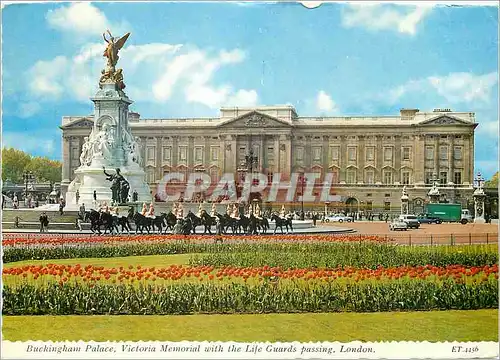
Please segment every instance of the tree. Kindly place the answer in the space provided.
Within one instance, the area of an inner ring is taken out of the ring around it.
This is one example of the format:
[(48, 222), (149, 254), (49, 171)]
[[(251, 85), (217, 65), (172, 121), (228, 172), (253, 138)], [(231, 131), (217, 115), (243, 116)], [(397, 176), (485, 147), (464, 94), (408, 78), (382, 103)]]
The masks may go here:
[(23, 183), (23, 173), (26, 167), (31, 161), (31, 156), (23, 151), (12, 148), (5, 149), (5, 147), (2, 151), (2, 180), (4, 181), (8, 180), (14, 183)]
[(497, 171), (492, 177), (491, 179), (485, 182), (484, 187), (487, 188), (498, 188), (499, 172)]
[(22, 151), (12, 148), (2, 150), (2, 180), (8, 180), (14, 183), (23, 183), (23, 174), (27, 171), (32, 171), (37, 182), (60, 182), (61, 180), (62, 162), (51, 160), (45, 157), (34, 157)]

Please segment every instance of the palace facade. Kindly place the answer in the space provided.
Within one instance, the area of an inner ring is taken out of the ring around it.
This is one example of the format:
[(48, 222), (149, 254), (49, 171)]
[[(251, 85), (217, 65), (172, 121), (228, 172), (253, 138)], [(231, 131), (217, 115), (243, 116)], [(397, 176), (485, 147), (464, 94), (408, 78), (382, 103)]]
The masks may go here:
[[(449, 109), (436, 109), (431, 112), (422, 112), (417, 109), (402, 109), (399, 114), (391, 116), (300, 117), (292, 106), (261, 106), (252, 108), (221, 107), (220, 117), (206, 118), (159, 119), (141, 119), (138, 113), (129, 112), (129, 122), (132, 134), (140, 139), (143, 164), (149, 185), (153, 191), (165, 174), (175, 172), (187, 173), (206, 172), (215, 184), (224, 173), (234, 173), (237, 184), (241, 182), (248, 167), (245, 163), (251, 150), (254, 158), (251, 171), (265, 173), (271, 183), (274, 174), (281, 173), (281, 181), (289, 181), (292, 173), (320, 173), (319, 184), (328, 172), (332, 175), (331, 194), (340, 195), (343, 203), (352, 208), (370, 211), (399, 211), (401, 190), (405, 186), (410, 199), (410, 210), (416, 213), (422, 210), (433, 179), (438, 181), (444, 201), (462, 203), (465, 207), (472, 199), (474, 168), (474, 131), (477, 125), (474, 114), (469, 112), (454, 112)], [(74, 170), (78, 168), (84, 137), (90, 134), (93, 124), (93, 116), (63, 117), (61, 126), (63, 147), (63, 192), (74, 176)]]

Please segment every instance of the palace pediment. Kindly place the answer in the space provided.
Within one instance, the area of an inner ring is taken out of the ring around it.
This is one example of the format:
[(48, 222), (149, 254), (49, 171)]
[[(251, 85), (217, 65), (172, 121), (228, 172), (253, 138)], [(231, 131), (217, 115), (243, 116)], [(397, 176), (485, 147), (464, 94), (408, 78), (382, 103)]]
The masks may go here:
[(294, 126), (288, 122), (266, 114), (261, 113), (257, 111), (253, 111), (231, 119), (227, 120), (219, 124), (218, 127), (223, 128), (290, 128)]
[(473, 125), (473, 123), (468, 122), (450, 115), (439, 115), (439, 116), (429, 119), (420, 123), (420, 125)]
[(62, 129), (68, 129), (87, 128), (91, 128), (94, 124), (93, 120), (85, 117), (78, 119), (77, 119), (59, 127)]

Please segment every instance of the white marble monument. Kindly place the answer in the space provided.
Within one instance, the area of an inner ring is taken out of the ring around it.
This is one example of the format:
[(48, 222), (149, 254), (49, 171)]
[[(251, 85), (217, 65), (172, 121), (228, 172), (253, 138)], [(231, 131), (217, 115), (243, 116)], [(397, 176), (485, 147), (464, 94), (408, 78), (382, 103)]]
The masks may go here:
[[(66, 202), (70, 207), (76, 205), (76, 191), (79, 191), (79, 204), (84, 203), (87, 208), (96, 207), (98, 203), (112, 204), (113, 200), (111, 187), (112, 183), (107, 180), (104, 170), (111, 175), (115, 175), (118, 169), (129, 186), (127, 201), (131, 201), (133, 192), (137, 190), (139, 202), (150, 201), (151, 196), (149, 187), (145, 180), (145, 173), (142, 167), (142, 160), (140, 156), (140, 144), (139, 139), (132, 137), (128, 122), (129, 106), (133, 103), (123, 91), (124, 87), (122, 69), (115, 69), (118, 58), (118, 52), (127, 40), (129, 33), (119, 39), (112, 37), (108, 30), (109, 39), (104, 38), (108, 45), (103, 55), (107, 58), (107, 63), (99, 82), (100, 88), (92, 99), (94, 103), (94, 125), (91, 133), (85, 140), (80, 157), (80, 166), (75, 171), (75, 178), (69, 186), (66, 195)], [(122, 199), (122, 203), (127, 202)]]

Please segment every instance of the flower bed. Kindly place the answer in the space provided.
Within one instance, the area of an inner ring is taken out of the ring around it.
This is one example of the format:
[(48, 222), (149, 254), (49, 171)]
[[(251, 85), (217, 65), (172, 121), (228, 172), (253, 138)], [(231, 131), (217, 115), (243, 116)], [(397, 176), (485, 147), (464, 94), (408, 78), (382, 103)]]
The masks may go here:
[(48, 235), (31, 238), (21, 236), (2, 240), (2, 246), (29, 245), (57, 245), (80, 244), (113, 244), (136, 243), (166, 243), (184, 241), (188, 241), (191, 243), (213, 243), (215, 239), (221, 240), (227, 243), (250, 243), (254, 242), (265, 243), (276, 243), (280, 242), (291, 243), (330, 242), (362, 242), (389, 243), (393, 241), (385, 236), (367, 235), (355, 235), (309, 234), (243, 235), (192, 235), (188, 236), (180, 235), (157, 235), (97, 236), (77, 236), (65, 237)]

